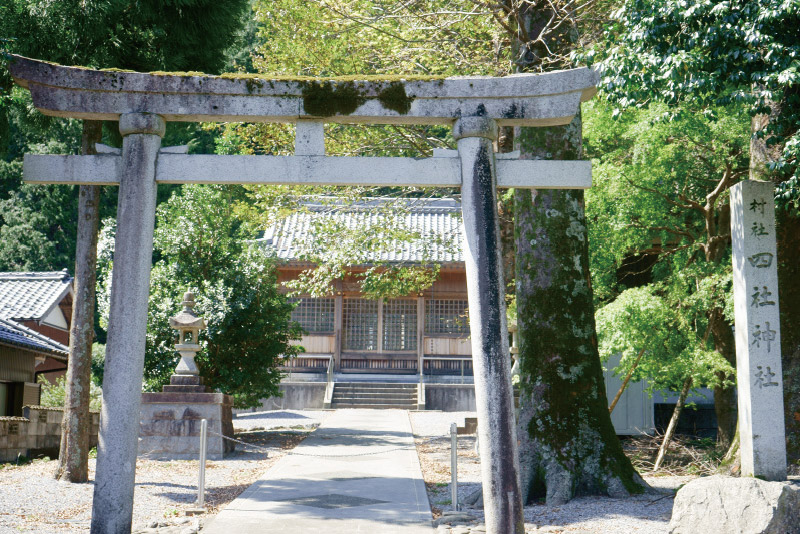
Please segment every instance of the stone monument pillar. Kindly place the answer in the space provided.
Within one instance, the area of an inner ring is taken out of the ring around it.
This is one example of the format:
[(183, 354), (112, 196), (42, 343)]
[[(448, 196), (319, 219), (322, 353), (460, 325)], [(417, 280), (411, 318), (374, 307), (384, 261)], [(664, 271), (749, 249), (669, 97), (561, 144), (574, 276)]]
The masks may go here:
[(207, 419), (209, 432), (207, 458), (214, 460), (222, 459), (223, 455), (234, 450), (234, 443), (224, 439), (220, 434), (233, 438), (232, 411), (232, 400), (230, 396), (220, 393), (208, 392), (194, 360), (196, 354), (201, 348), (198, 342), (199, 331), (207, 326), (205, 321), (196, 315), (193, 309), (195, 304), (194, 296), (190, 291), (184, 295), (183, 310), (170, 319), (170, 326), (179, 332), (179, 340), (175, 347), (181, 357), (169, 385), (164, 386), (161, 393), (143, 393), (142, 397), (139, 442), (139, 455), (158, 459), (194, 459), (199, 455), (200, 420)]
[(742, 468), (742, 476), (753, 476), (773, 481), (785, 480), (787, 475), (782, 378), (775, 221), (774, 189), (772, 183), (746, 180), (731, 187), (731, 218), (738, 398), (738, 411)]

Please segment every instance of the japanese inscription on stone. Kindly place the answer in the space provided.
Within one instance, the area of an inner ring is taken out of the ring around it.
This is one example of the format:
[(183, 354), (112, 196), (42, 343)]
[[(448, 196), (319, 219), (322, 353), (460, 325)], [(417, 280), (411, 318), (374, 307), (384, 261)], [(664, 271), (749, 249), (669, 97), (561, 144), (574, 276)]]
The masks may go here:
[(785, 480), (786, 470), (781, 361), (780, 329), (773, 187), (769, 182), (745, 181), (731, 188), (731, 213), (738, 398), (743, 475), (757, 476), (772, 480)]

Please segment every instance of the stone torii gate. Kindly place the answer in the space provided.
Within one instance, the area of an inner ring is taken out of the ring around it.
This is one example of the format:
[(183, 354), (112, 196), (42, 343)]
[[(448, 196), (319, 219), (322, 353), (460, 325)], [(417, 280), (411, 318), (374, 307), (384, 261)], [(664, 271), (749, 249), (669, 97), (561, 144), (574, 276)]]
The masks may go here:
[[(499, 126), (545, 126), (569, 124), (583, 102), (594, 94), (598, 76), (588, 69), (502, 77), (463, 77), (434, 80), (287, 80), (236, 76), (226, 77), (135, 73), (74, 68), (13, 56), (8, 67), (16, 83), (30, 91), (35, 105), (45, 115), (93, 120), (118, 120), (123, 140), (122, 153), (78, 156), (25, 155), (24, 178), (29, 183), (116, 185), (120, 188), (100, 431), (91, 530), (95, 534), (130, 533), (131, 524), (157, 183), (314, 184), (461, 187), (472, 348), (487, 530), (490, 534), (522, 534), (523, 523), (511, 381), (496, 198), (496, 187), (553, 188), (588, 188), (591, 183), (590, 162), (505, 159), (493, 152)], [(275, 122), (297, 123), (295, 156), (190, 155), (159, 151), (166, 121)], [(458, 149), (454, 156), (427, 158), (353, 158), (324, 156), (323, 122), (358, 124), (451, 124)]]

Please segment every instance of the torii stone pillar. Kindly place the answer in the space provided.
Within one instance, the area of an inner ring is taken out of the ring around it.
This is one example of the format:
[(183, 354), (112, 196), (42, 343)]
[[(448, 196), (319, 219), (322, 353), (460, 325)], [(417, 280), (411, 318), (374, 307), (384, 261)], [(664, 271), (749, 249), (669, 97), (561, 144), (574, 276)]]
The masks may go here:
[(519, 484), (519, 468), (511, 375), (505, 300), (505, 287), (502, 264), (496, 193), (496, 174), (493, 142), (498, 136), (498, 126), (492, 118), (472, 116), (459, 119), (454, 123), (453, 136), (457, 142), (462, 174), (462, 216), (466, 249), (464, 254), (467, 279), (472, 350), (479, 440), (481, 445), (483, 493), (487, 533), (524, 534), (523, 506)]
[(157, 115), (146, 113), (129, 113), (120, 116), (119, 127), (123, 137), (122, 168), (119, 192), (112, 286), (103, 388), (103, 404), (101, 413), (91, 527), (93, 534), (129, 534), (131, 530), (133, 498), (139, 427), (139, 419), (130, 415), (139, 413), (143, 372), (157, 186), (155, 178), (157, 156), (165, 129), (165, 121)]

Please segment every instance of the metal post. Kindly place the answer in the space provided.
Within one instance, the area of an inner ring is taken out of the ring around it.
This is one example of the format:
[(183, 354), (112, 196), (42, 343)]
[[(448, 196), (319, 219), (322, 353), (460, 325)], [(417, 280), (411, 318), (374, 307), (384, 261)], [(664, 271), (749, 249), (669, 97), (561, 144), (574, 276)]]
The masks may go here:
[(129, 534), (131, 530), (137, 454), (150, 280), (157, 186), (155, 176), (157, 156), (165, 130), (165, 122), (160, 116), (148, 113), (128, 113), (120, 116), (119, 127), (123, 140), (120, 186), (118, 196), (117, 224), (103, 387), (103, 403), (100, 420), (99, 439), (91, 524), (92, 534)]
[(457, 426), (455, 422), (450, 425), (451, 441), (451, 497), (453, 508), (455, 511), (459, 510), (458, 497), (458, 486), (457, 465), (458, 461), (457, 456)]
[(497, 126), (494, 120), (479, 115), (458, 119), (453, 126), (453, 136), (457, 141), (462, 173), (462, 215), (465, 244), (464, 251), (468, 290), (471, 339), (479, 439), (481, 443), (481, 465), (487, 534), (522, 534), (525, 530), (519, 478), (519, 464), (510, 369), (507, 325), (496, 191), (496, 174), (493, 140), (497, 138)]
[(199, 508), (204, 508), (205, 478), (205, 474), (207, 451), (207, 419), (202, 419), (201, 422), (200, 443), (199, 454), (199, 467), (198, 490), (197, 504)]

